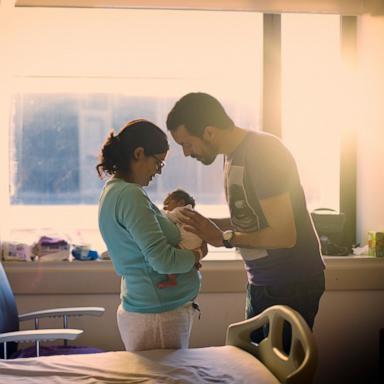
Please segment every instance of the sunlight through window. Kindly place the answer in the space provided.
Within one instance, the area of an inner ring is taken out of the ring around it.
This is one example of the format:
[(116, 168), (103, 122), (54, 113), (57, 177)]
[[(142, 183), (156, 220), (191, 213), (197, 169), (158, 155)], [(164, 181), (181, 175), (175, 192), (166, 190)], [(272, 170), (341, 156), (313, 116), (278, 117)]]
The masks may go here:
[(282, 135), (285, 142), (291, 149), (297, 161), (308, 203), (310, 209), (323, 207), (339, 210), (339, 179), (341, 112), (340, 88), (341, 84), (341, 66), (339, 33), (340, 25), (339, 16), (321, 15), (311, 15), (283, 14), (282, 19)]
[[(1, 131), (1, 176), (8, 184), (2, 183), (0, 205), (9, 220), (2, 224), (1, 232), (6, 233), (14, 229), (39, 228), (97, 228), (97, 200), (102, 184), (97, 177), (95, 166), (100, 146), (111, 129), (118, 130), (127, 120), (141, 118), (152, 120), (165, 130), (166, 115), (175, 101), (184, 94), (193, 91), (205, 91), (220, 99), (237, 125), (252, 130), (261, 130), (263, 39), (262, 14), (253, 12), (181, 11), (109, 9), (61, 9), (0, 7), (1, 30), (8, 38), (0, 40), (0, 47), (9, 59), (3, 66), (0, 113)], [(282, 138), (292, 151), (297, 161), (310, 209), (322, 206), (339, 209), (339, 129), (338, 112), (340, 57), (339, 50), (339, 20), (338, 16), (282, 14)], [(180, 149), (170, 138), (171, 150), (162, 176), (147, 188), (151, 198), (159, 203), (172, 188), (183, 187), (194, 195), (202, 213), (213, 216), (225, 216), (227, 212), (224, 195), (221, 157), (209, 168), (183, 156)]]

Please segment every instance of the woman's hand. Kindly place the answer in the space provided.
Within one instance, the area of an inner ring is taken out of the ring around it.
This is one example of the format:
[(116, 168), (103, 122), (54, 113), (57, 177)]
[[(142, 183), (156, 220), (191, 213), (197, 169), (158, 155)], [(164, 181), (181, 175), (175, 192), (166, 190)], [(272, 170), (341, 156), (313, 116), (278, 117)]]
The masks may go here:
[(180, 218), (180, 221), (184, 224), (184, 229), (195, 234), (208, 243), (216, 247), (223, 247), (222, 232), (218, 226), (214, 222), (195, 211), (187, 209), (182, 210), (183, 217)]

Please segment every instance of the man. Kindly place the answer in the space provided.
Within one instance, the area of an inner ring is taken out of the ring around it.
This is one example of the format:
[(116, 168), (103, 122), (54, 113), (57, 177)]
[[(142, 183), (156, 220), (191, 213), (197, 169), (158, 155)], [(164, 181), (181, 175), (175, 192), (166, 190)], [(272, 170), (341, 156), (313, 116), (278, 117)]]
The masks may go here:
[[(217, 99), (205, 93), (190, 93), (181, 98), (169, 113), (167, 120), (167, 126), (177, 144), (182, 146), (185, 156), (191, 156), (206, 165), (211, 164), (220, 153), (225, 155), (225, 190), (231, 218), (219, 219), (209, 219), (196, 212), (185, 212), (186, 220), (190, 230), (213, 246), (218, 247), (237, 248), (243, 257), (248, 278), (246, 309), (247, 318), (252, 317), (273, 305), (287, 305), (298, 311), (312, 329), (321, 297), (324, 291), (324, 265), (320, 251), (319, 241), (308, 211), (296, 164), (291, 154), (278, 138), (266, 133), (248, 131), (235, 125)], [(289, 337), (289, 330), (285, 336)]]

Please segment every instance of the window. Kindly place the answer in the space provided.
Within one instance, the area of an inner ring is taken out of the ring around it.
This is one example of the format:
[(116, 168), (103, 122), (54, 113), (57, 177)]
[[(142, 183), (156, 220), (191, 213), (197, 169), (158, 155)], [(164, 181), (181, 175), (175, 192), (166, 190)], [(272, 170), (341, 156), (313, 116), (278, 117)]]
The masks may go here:
[[(118, 130), (126, 121), (137, 118), (146, 118), (156, 123), (165, 130), (166, 116), (175, 101), (189, 91), (203, 91), (211, 93), (220, 99), (238, 124), (251, 129), (260, 129), (261, 83), (262, 17), (259, 13), (225, 12), (75, 9), (34, 9), (13, 8), (0, 10), (12, 14), (12, 23), (7, 26), (13, 47), (11, 51), (12, 69), (8, 76), (10, 108), (0, 117), (10, 128), (5, 142), (9, 142), (7, 164), (3, 171), (9, 180), (10, 189), (4, 192), (1, 203), (8, 210), (10, 219), (3, 227), (3, 231), (27, 228), (46, 228), (71, 229), (97, 228), (97, 200), (103, 183), (98, 179), (95, 167), (100, 146), (111, 129)], [(155, 178), (147, 190), (153, 200), (160, 204), (169, 191), (182, 186), (195, 196), (200, 210), (214, 216), (225, 216), (227, 211), (224, 196), (222, 173), (223, 160), (220, 156), (211, 167), (206, 167), (192, 159), (184, 158), (181, 150), (170, 137), (171, 147), (162, 176)], [(233, 34), (232, 23), (238, 23), (237, 34)]]
[[(14, 167), (10, 170), (13, 177), (11, 199), (11, 205), (36, 205), (97, 204), (98, 199), (103, 182), (96, 177), (95, 167), (99, 150), (112, 127), (117, 130), (128, 121), (143, 117), (154, 122), (166, 130), (164, 126), (167, 114), (177, 99), (164, 94), (157, 97), (103, 93), (82, 94), (70, 93), (24, 93), (16, 96), (14, 104), (15, 108), (12, 137), (14, 141)], [(220, 156), (212, 166), (206, 168), (201, 164), (189, 158), (185, 160), (181, 150), (170, 137), (171, 150), (167, 158), (167, 165), (161, 177), (156, 177), (147, 189), (153, 200), (161, 203), (168, 192), (180, 186), (197, 196), (199, 204), (212, 205), (225, 203), (224, 198), (222, 171), (223, 162)], [(243, 120), (247, 115), (247, 111), (243, 110)]]
[[(97, 200), (102, 184), (95, 171), (98, 150), (111, 129), (118, 130), (128, 119), (143, 118), (152, 120), (165, 130), (166, 115), (176, 100), (184, 94), (193, 91), (206, 91), (221, 100), (237, 125), (248, 129), (261, 130), (263, 72), (262, 68), (263, 36), (262, 14), (254, 12), (184, 11), (108, 9), (14, 8), (2, 4), (0, 8), (1, 33), (8, 38), (0, 41), (0, 48), (9, 60), (0, 75), (2, 85), (0, 115), (1, 129), (1, 176), (10, 183), (1, 188), (0, 205), (7, 219), (0, 229), (5, 239), (14, 229), (53, 228), (97, 232)], [(283, 139), (291, 149), (298, 163), (310, 209), (323, 205), (337, 209), (338, 199), (339, 156), (338, 137), (335, 133), (337, 110), (328, 94), (322, 97), (338, 72), (338, 17), (321, 15), (291, 15), (282, 16), (282, 53)], [(211, 216), (224, 216), (227, 212), (222, 184), (222, 157), (209, 167), (183, 156), (180, 148), (170, 139), (171, 148), (164, 171), (147, 189), (152, 199), (159, 203), (169, 191), (177, 187), (183, 187), (195, 195), (200, 211)], [(317, 161), (325, 149), (329, 163)]]
[(281, 23), (282, 29), (282, 137), (284, 141), (290, 148), (298, 164), (308, 204), (310, 210), (322, 207), (339, 211), (340, 155), (341, 115), (342, 117), (340, 90), (341, 83), (340, 20), (339, 16), (333, 15), (315, 15), (283, 14)]

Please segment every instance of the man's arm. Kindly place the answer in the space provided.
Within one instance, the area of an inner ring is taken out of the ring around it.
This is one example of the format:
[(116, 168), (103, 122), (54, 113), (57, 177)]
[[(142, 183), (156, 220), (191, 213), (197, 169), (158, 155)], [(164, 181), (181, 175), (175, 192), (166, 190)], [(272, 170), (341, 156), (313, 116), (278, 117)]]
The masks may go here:
[(245, 248), (261, 248), (265, 249), (284, 248), (292, 248), (296, 243), (296, 239), (297, 235), (292, 206), (288, 192), (277, 196), (260, 200), (260, 205), (266, 218), (268, 225), (265, 229), (255, 232), (246, 233), (242, 232), (236, 232), (231, 243), (235, 246)]
[(218, 227), (223, 231), (227, 230), (232, 229), (232, 225), (231, 220), (230, 218), (210, 218), (211, 221)]
[[(240, 232), (236, 231), (231, 241), (232, 245), (242, 248), (258, 248), (263, 249), (286, 248), (290, 248), (294, 246), (296, 242), (296, 229), (291, 201), (288, 193), (284, 193), (280, 195), (260, 200), (260, 204), (268, 224), (268, 227), (259, 231), (251, 232)], [(185, 212), (184, 213), (187, 217), (184, 222), (186, 226), (185, 229), (195, 233), (210, 244), (217, 247), (223, 246), (221, 228), (214, 222), (196, 212)]]

